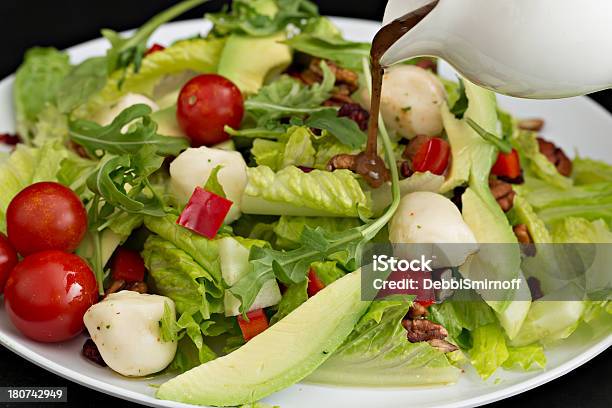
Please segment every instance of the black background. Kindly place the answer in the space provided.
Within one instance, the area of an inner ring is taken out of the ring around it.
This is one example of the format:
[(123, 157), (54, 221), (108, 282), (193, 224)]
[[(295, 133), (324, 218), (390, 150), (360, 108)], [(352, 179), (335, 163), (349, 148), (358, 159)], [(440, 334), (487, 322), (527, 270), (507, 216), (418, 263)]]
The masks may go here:
[[(174, 3), (169, 0), (100, 0), (92, 1), (74, 0), (32, 1), (0, 0), (0, 79), (10, 74), (19, 66), (24, 51), (31, 46), (52, 46), (62, 49), (98, 37), (100, 28), (109, 28), (119, 31), (138, 27), (153, 15)], [(513, 398), (490, 405), (495, 408), (510, 407), (570, 407), (600, 408), (612, 406), (612, 392), (610, 385), (612, 351), (608, 350), (597, 358), (565, 376), (548, 384)], [(0, 347), (0, 386), (68, 386), (69, 407), (103, 407), (111, 405), (126, 407), (136, 407), (131, 404), (85, 388), (43, 370)], [(381, 20), (386, 0), (321, 0), (315, 2), (319, 4), (322, 14)], [(182, 18), (200, 18), (204, 12), (217, 10), (225, 1), (215, 0), (183, 16)], [(593, 95), (594, 99), (612, 112), (612, 90)], [(28, 405), (20, 404), (15, 406), (24, 407)]]

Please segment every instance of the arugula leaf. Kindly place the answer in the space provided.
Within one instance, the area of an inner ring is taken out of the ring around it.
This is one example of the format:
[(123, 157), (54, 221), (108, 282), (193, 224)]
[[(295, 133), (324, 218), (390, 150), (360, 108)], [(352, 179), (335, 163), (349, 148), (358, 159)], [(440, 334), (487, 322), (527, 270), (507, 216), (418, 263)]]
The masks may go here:
[(360, 70), (362, 67), (361, 62), (362, 58), (369, 58), (371, 44), (365, 43), (354, 42), (343, 39), (340, 35), (336, 36), (321, 35), (315, 34), (301, 33), (284, 42), (294, 49), (303, 53), (324, 59), (330, 60), (347, 69)]
[(493, 134), (487, 131), (479, 125), (471, 118), (466, 118), (466, 121), (471, 128), (477, 133), (486, 141), (492, 145), (502, 152), (506, 153), (510, 153), (512, 150), (512, 146), (507, 140), (503, 140), (499, 138)]
[[(111, 43), (111, 47), (107, 53), (106, 57), (107, 69), (108, 75), (119, 69), (124, 69), (124, 77), (132, 64), (134, 72), (137, 73), (140, 69), (141, 63), (147, 48), (147, 42), (149, 38), (159, 26), (175, 18), (189, 10), (208, 1), (206, 0), (186, 0), (171, 7), (156, 15), (146, 23), (130, 37), (126, 38), (122, 38), (117, 32), (107, 29), (102, 29), (102, 34)], [(121, 86), (121, 80), (118, 85)]]
[[(275, 277), (285, 284), (299, 283), (305, 280), (310, 264), (341, 252), (345, 252), (346, 264), (357, 264), (356, 260), (360, 259), (360, 253), (364, 244), (372, 239), (388, 222), (399, 206), (400, 196), (398, 171), (396, 166), (390, 166), (392, 185), (392, 203), (381, 217), (362, 226), (333, 235), (325, 232), (321, 229), (312, 229), (306, 228), (302, 233), (301, 239), (302, 247), (294, 250), (285, 252), (267, 248), (252, 247), (249, 258), (252, 265), (252, 271), (243, 277), (229, 290), (241, 300), (240, 312), (245, 313), (249, 310), (261, 288), (265, 282)], [(395, 159), (391, 141), (381, 116), (379, 124), (379, 129), (385, 150), (387, 161), (393, 163)], [(364, 58), (363, 65), (366, 77), (370, 77), (369, 62)], [(371, 78), (366, 78), (367, 83), (371, 83)]]
[(334, 109), (321, 106), (324, 101), (330, 98), (335, 82), (335, 76), (326, 63), (322, 61), (320, 66), (323, 72), (323, 79), (321, 83), (317, 83), (310, 86), (305, 86), (299, 81), (288, 76), (284, 76), (262, 88), (258, 94), (248, 99), (244, 104), (248, 114), (254, 119), (258, 127), (269, 127), (271, 122), (277, 121), (283, 117), (296, 116), (304, 116), (319, 111)]
[(129, 67), (133, 66), (133, 73), (139, 72), (146, 49), (146, 44), (149, 38), (158, 27), (191, 9), (203, 3), (208, 0), (188, 0), (177, 4), (153, 17), (130, 37), (126, 38), (121, 37), (117, 32), (107, 29), (102, 29), (102, 34), (112, 44), (105, 57), (92, 57), (75, 66), (61, 83), (57, 99), (60, 110), (65, 113), (71, 112), (103, 89), (110, 75), (117, 70), (122, 70), (122, 75), (116, 85), (120, 88), (128, 73)]
[(276, 314), (274, 314), (270, 320), (270, 324), (273, 324), (281, 320), (303, 303), (308, 300), (308, 292), (307, 294), (308, 280), (303, 281), (289, 286), (284, 293), (278, 307)]
[(221, 12), (207, 14), (205, 18), (214, 24), (212, 34), (219, 36), (225, 36), (232, 33), (245, 34), (252, 36), (267, 36), (285, 29), (290, 24), (300, 27), (304, 26), (308, 20), (318, 16), (318, 9), (315, 4), (307, 0), (233, 0), (231, 11), (225, 10)]
[[(121, 155), (135, 153), (145, 146), (153, 146), (155, 153), (162, 155), (176, 155), (188, 147), (187, 139), (157, 135), (157, 124), (150, 118), (151, 108), (143, 104), (138, 104), (124, 109), (108, 126), (103, 126), (91, 121), (80, 119), (71, 122), (69, 126), (70, 136), (73, 141), (83, 147), (93, 157), (101, 158), (104, 152)], [(128, 130), (123, 132), (127, 125)]]
[(212, 170), (210, 175), (207, 181), (204, 186), (204, 189), (221, 197), (226, 198), (226, 195), (223, 187), (218, 180), (218, 174), (220, 170), (221, 170), (223, 166), (219, 165)]
[(467, 111), (469, 105), (469, 101), (466, 93), (465, 86), (463, 80), (459, 77), (459, 84), (457, 92), (458, 98), (450, 109), (450, 112), (455, 115), (456, 119), (463, 119), (466, 111)]
[(326, 130), (338, 139), (342, 144), (350, 146), (352, 148), (360, 148), (365, 144), (367, 137), (365, 133), (360, 129), (356, 122), (345, 117), (338, 117), (336, 112), (333, 110), (323, 110), (312, 114), (306, 119), (305, 124), (306, 126), (317, 129)]

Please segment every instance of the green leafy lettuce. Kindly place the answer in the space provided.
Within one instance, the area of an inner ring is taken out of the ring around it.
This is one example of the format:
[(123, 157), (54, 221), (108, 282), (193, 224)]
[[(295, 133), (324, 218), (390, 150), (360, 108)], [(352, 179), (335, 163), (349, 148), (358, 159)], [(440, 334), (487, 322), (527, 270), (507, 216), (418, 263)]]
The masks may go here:
[(308, 227), (313, 229), (320, 228), (331, 234), (341, 232), (361, 225), (360, 219), (352, 218), (307, 217), (299, 217), (281, 216), (273, 228), (273, 230), (276, 235), (276, 246), (286, 249), (293, 249), (299, 247), (300, 239), (305, 228)]
[(364, 386), (404, 386), (452, 383), (458, 380), (460, 370), (451, 365), (444, 353), (440, 352), (425, 342), (411, 344), (406, 337), (406, 332), (402, 325), (402, 321), (412, 303), (407, 300), (388, 300), (374, 302), (344, 343), (331, 357), (308, 378), (309, 381)]
[(313, 167), (315, 162), (315, 156), (316, 152), (312, 142), (312, 133), (308, 128), (295, 126), (288, 129), (287, 133), (283, 136), (284, 142), (278, 142), (262, 139), (256, 139), (251, 150), (257, 164), (270, 167), (272, 170), (277, 171), (288, 166), (296, 166)]
[(68, 73), (70, 69), (70, 64), (68, 55), (53, 48), (32, 48), (26, 53), (23, 64), (19, 68), (16, 73), (13, 89), (13, 95), (15, 108), (17, 131), (28, 143), (36, 133), (35, 127), (41, 113), (46, 110), (48, 105), (55, 103), (58, 90), (63, 79)]
[(573, 160), (573, 167), (572, 176), (576, 185), (594, 184), (604, 182), (612, 183), (612, 165), (600, 161), (578, 157)]

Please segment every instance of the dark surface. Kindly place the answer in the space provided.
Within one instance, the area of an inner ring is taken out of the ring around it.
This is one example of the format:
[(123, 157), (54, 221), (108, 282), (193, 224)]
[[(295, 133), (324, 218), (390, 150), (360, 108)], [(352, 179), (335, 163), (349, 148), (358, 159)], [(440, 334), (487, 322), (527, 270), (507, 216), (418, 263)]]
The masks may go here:
[[(104, 28), (123, 30), (137, 27), (154, 14), (175, 2), (168, 0), (120, 0), (91, 1), (61, 0), (49, 1), (1, 0), (0, 5), (0, 32), (2, 55), (0, 59), (0, 78), (11, 74), (20, 63), (24, 51), (33, 45), (51, 46), (65, 48), (99, 36), (99, 29)], [(607, 351), (587, 364), (559, 379), (536, 389), (504, 401), (490, 405), (495, 408), (510, 407), (575, 407), (596, 408), (612, 406), (612, 392), (609, 381), (611, 373), (609, 364), (612, 360), (612, 351)], [(0, 386), (68, 386), (69, 407), (103, 407), (110, 406), (133, 407), (138, 406), (85, 388), (45, 371), (0, 347)], [(380, 20), (384, 9), (385, 0), (319, 0), (322, 14), (337, 15)], [(216, 0), (188, 14), (183, 18), (199, 18), (207, 10), (215, 10), (225, 2)], [(593, 95), (594, 99), (612, 111), (612, 90)], [(20, 407), (43, 405), (14, 404)]]

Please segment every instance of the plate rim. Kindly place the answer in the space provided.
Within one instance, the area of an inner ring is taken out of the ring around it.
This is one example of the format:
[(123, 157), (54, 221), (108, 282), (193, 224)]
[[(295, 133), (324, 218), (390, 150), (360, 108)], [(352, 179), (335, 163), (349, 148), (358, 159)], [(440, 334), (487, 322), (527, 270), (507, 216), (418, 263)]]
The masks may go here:
[[(80, 385), (117, 398), (152, 407), (165, 407), (192, 408), (197, 406), (178, 402), (163, 400), (135, 391), (105, 382), (57, 363), (30, 349), (23, 343), (13, 340), (0, 331), (0, 344), (12, 352), (41, 368)], [(586, 350), (560, 365), (550, 370), (545, 370), (533, 377), (501, 389), (483, 393), (479, 396), (438, 405), (439, 408), (463, 408), (480, 406), (505, 399), (533, 389), (556, 379), (585, 364), (605, 351), (612, 346), (612, 333), (601, 339)], [(596, 114), (610, 119), (612, 114), (597, 102), (585, 96), (579, 96), (571, 99), (580, 99), (582, 104), (586, 102)], [(329, 16), (332, 20), (346, 24), (364, 24), (381, 26), (379, 22), (372, 20), (345, 17)], [(191, 19), (166, 23), (162, 27), (178, 28), (201, 22), (203, 31), (209, 23), (200, 19)], [(101, 41), (102, 37), (89, 40), (64, 49), (67, 52), (74, 52), (81, 48), (88, 48)], [(14, 81), (15, 72), (0, 80), (0, 87)], [(125, 34), (135, 31), (131, 29), (121, 33)], [(357, 387), (364, 389), (368, 387)]]

